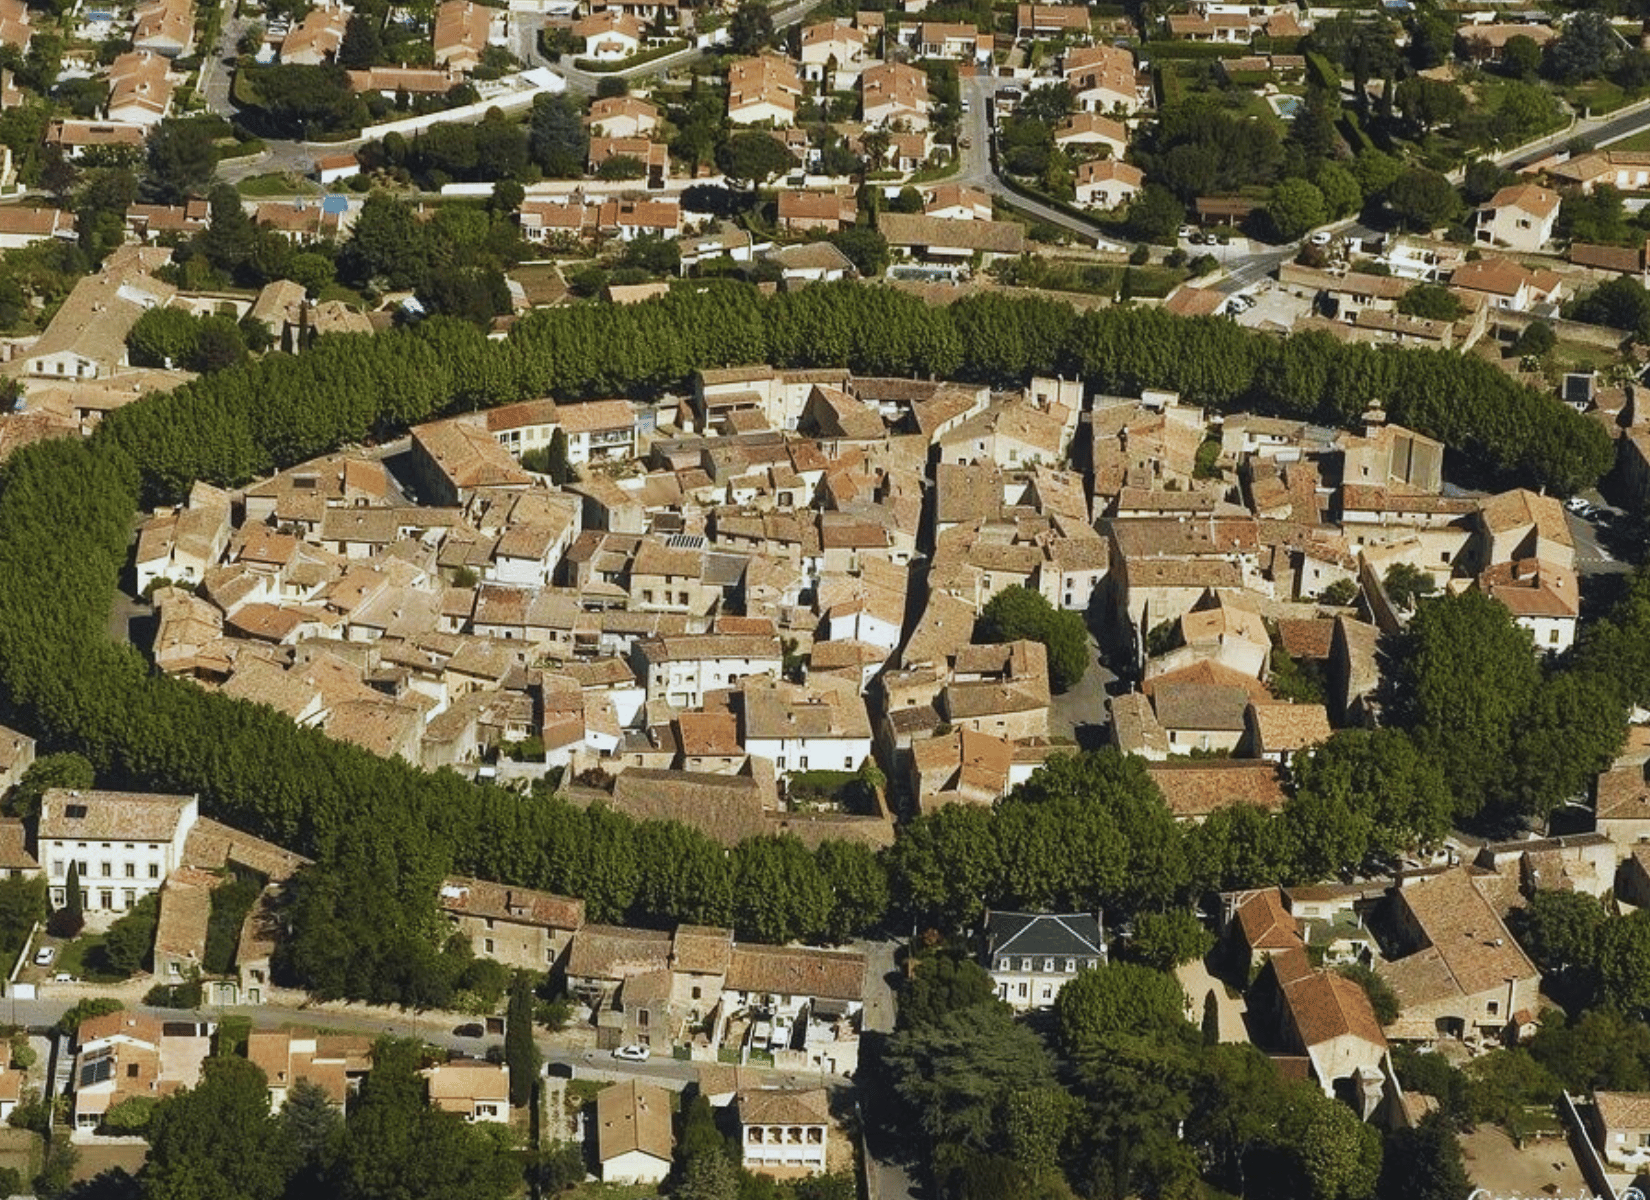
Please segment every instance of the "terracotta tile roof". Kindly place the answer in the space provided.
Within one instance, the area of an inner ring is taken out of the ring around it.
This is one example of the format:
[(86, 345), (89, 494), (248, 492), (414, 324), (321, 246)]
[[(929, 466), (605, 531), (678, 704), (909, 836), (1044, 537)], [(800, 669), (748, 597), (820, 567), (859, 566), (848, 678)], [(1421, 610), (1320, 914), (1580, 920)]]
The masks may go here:
[(1249, 895), (1241, 904), (1235, 914), (1238, 932), (1244, 943), (1251, 950), (1287, 950), (1304, 948), (1304, 942), (1295, 919), (1283, 905), (1281, 894), (1276, 887), (1257, 891)]
[(624, 927), (588, 924), (575, 933), (570, 944), (566, 972), (569, 979), (621, 980), (638, 973), (668, 967), (671, 948), (671, 935), (663, 931), (633, 929)]
[(1301, 619), (1285, 618), (1276, 622), (1281, 645), (1296, 660), (1322, 660), (1330, 657), (1333, 643), (1334, 620), (1329, 618), (1315, 618)]
[(864, 955), (857, 951), (826, 950), (808, 947), (780, 947), (753, 945), (735, 945), (729, 961), (725, 986), (732, 991), (851, 1001), (862, 1001), (866, 963)]
[(1147, 772), (1162, 794), (1167, 807), (1176, 818), (1193, 821), (1232, 804), (1251, 804), (1269, 811), (1280, 811), (1287, 799), (1277, 766), (1268, 762), (1245, 760), (1195, 760), (1179, 762), (1147, 763)]
[(810, 1089), (765, 1089), (739, 1092), (736, 1100), (739, 1120), (742, 1125), (826, 1125), (830, 1120), (827, 1092), (822, 1088)]
[(1605, 1128), (1611, 1132), (1638, 1131), (1650, 1131), (1650, 1092), (1628, 1092), (1594, 1091), (1593, 1098), (1599, 1117)]
[(1013, 222), (952, 219), (884, 211), (877, 215), (877, 226), (891, 245), (904, 246), (956, 248), (1006, 254), (1019, 254), (1024, 247), (1024, 227)]
[(438, 903), (442, 910), (455, 915), (478, 916), (552, 929), (576, 931), (584, 925), (584, 904), (582, 900), (470, 877), (449, 877), (443, 881), (439, 891)]
[(1318, 704), (1299, 704), (1272, 703), (1268, 704), (1251, 704), (1250, 710), (1262, 749), (1266, 752), (1299, 750), (1318, 745), (1328, 740), (1332, 732), (1325, 706)]
[(1316, 972), (1283, 988), (1283, 1004), (1305, 1047), (1310, 1049), (1342, 1036), (1353, 1036), (1385, 1049), (1387, 1042), (1367, 994), (1360, 985), (1334, 972)]
[(1504, 987), (1506, 981), (1536, 978), (1540, 975), (1464, 867), (1455, 867), (1425, 881), (1397, 889), (1397, 901), (1409, 909), (1427, 944), (1420, 952), (1381, 967), (1404, 1003), (1417, 1003), (1454, 994), (1469, 996)]
[(631, 1079), (605, 1088), (597, 1094), (596, 1112), (599, 1161), (606, 1163), (625, 1154), (640, 1152), (667, 1162), (671, 1159), (673, 1143), (670, 1095), (664, 1088)]
[(185, 810), (195, 799), (189, 796), (115, 792), (111, 791), (50, 789), (43, 795), (38, 835), (41, 839), (110, 840), (156, 842), (169, 841), (175, 836)]
[(1507, 207), (1516, 208), (1541, 218), (1552, 215), (1558, 209), (1561, 199), (1556, 191), (1531, 184), (1519, 184), (1500, 189), (1485, 207), (1492, 209)]

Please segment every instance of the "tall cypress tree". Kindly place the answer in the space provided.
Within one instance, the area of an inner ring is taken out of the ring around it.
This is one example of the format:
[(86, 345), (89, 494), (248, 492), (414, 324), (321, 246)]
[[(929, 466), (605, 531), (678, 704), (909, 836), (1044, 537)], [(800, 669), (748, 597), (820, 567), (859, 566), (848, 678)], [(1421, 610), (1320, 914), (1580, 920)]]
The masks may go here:
[(65, 886), (65, 902), (52, 917), (50, 924), (51, 932), (60, 937), (75, 937), (84, 926), (83, 906), (77, 861), (70, 861)]
[(533, 1035), (533, 1005), (530, 981), (526, 972), (518, 971), (513, 979), (507, 1015), (505, 1042), (505, 1056), (510, 1078), (510, 1101), (512, 1106), (521, 1107), (531, 1102), (541, 1060)]

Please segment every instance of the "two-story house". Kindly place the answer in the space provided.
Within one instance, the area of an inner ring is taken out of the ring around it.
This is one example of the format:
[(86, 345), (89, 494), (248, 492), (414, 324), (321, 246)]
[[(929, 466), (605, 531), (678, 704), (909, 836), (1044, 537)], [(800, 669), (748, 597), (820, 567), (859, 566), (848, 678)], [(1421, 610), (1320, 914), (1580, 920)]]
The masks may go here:
[(1099, 915), (1087, 913), (1060, 914), (1009, 912), (987, 912), (985, 963), (996, 987), (997, 997), (1019, 1012), (1052, 1006), (1060, 989), (1081, 970), (1097, 968), (1108, 959)]

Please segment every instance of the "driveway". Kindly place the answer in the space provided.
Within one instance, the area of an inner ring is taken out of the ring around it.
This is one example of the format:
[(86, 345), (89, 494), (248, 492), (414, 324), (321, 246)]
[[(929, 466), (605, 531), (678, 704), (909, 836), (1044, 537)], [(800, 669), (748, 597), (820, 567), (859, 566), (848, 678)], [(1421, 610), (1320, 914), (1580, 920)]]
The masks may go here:
[(1189, 1020), (1201, 1027), (1206, 997), (1211, 991), (1215, 994), (1219, 1011), (1220, 1041), (1224, 1043), (1247, 1043), (1250, 1039), (1245, 1020), (1246, 1002), (1240, 997), (1233, 997), (1228, 991), (1226, 984), (1212, 976), (1202, 961), (1196, 961), (1179, 967), (1175, 973), (1186, 995)]
[(1496, 1196), (1541, 1197), (1583, 1196), (1592, 1194), (1564, 1137), (1545, 1138), (1519, 1149), (1502, 1129), (1487, 1124), (1459, 1137), (1468, 1178), (1474, 1185)]

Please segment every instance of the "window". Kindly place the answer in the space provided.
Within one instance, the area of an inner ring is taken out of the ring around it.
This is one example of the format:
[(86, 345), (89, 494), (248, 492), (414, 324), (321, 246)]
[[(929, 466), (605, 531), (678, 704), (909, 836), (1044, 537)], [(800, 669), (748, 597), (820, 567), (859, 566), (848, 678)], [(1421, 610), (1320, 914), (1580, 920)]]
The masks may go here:
[(130, 1062), (127, 1066), (127, 1078), (137, 1078), (139, 1074), (139, 1064)]
[(1019, 998), (1026, 999), (1029, 997), (1029, 986), (1026, 982), (1019, 983), (1018, 992)]
[(484, 952), (490, 954), (494, 952), (495, 946), (494, 938), (486, 938), (484, 941)]
[(648, 1028), (650, 1023), (650, 1012), (644, 1008), (639, 1010), (637, 1014), (639, 1028)]
[(1549, 631), (1549, 644), (1558, 644), (1560, 637), (1559, 630), (1555, 629)]
[(702, 993), (702, 988), (696, 985), (691, 988), (691, 997), (693, 1000), (697, 1000), (701, 999)]
[(112, 876), (113, 872), (111, 862), (105, 861), (100, 864), (101, 868), (101, 876), (106, 878)]
[(1486, 1006), (1486, 1010), (1489, 1015), (1497, 1015), (1499, 1011), (1499, 1001), (1489, 1001)]
[(998, 959), (998, 970), (1003, 971), (1007, 971), (1012, 969), (1012, 962), (1011, 958), (1005, 956)]
[(129, 862), (125, 864), (124, 872), (125, 878), (135, 878), (136, 874), (136, 864)]
[(158, 879), (160, 874), (159, 864), (150, 863), (148, 873), (150, 879)]
[(1032, 964), (1033, 960), (1029, 957), (1022, 957), (1020, 961), (1020, 970), (1023, 972), (1029, 972), (1033, 969)]
[(1096, 969), (1098, 966), (1098, 960), (1095, 958), (1088, 958), (1086, 961), (1086, 967), (1089, 969)]
[(1055, 959), (1051, 957), (1045, 957), (1043, 961), (1043, 972), (1053, 972), (1055, 969)]
[(1073, 973), (1077, 970), (1076, 959), (1068, 957), (1065, 961), (1065, 965), (1064, 969), (1066, 973)]

